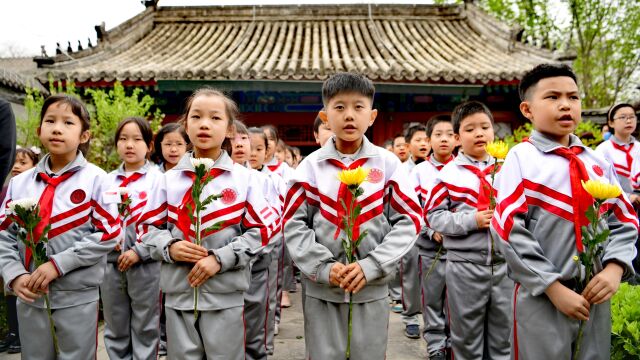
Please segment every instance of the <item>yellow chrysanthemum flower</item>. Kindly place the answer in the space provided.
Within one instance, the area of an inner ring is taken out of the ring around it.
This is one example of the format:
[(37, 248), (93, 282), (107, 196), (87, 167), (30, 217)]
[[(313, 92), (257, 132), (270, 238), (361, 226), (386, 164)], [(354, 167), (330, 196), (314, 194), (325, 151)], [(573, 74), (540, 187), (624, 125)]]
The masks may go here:
[(351, 170), (342, 170), (338, 175), (338, 179), (343, 183), (348, 186), (360, 186), (367, 178), (369, 174), (369, 169), (365, 169), (361, 167), (356, 168)]
[(488, 154), (497, 159), (504, 160), (506, 157), (509, 150), (509, 146), (503, 141), (495, 141), (487, 144), (485, 148)]
[(596, 199), (601, 200), (605, 200), (618, 197), (622, 192), (622, 190), (619, 186), (610, 184), (605, 182), (592, 180), (588, 180), (587, 182), (582, 181), (582, 185), (585, 190), (592, 196)]

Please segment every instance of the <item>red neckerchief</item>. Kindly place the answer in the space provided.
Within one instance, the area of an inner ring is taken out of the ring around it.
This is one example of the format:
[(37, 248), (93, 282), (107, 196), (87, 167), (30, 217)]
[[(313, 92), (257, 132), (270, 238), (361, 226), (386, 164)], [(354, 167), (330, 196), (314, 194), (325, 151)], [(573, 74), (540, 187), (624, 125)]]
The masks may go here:
[(477, 203), (476, 207), (478, 211), (483, 211), (489, 209), (490, 205), (491, 188), (491, 184), (486, 180), (486, 176), (490, 174), (493, 170), (495, 165), (491, 165), (483, 170), (481, 170), (476, 167), (472, 165), (462, 165), (463, 167), (471, 172), (479, 178), (480, 184), (478, 192), (478, 196)]
[[(55, 190), (57, 186), (69, 178), (76, 172), (71, 171), (63, 174), (57, 177), (49, 177), (46, 173), (42, 172), (38, 173), (38, 177), (47, 184), (39, 199), (38, 204), (40, 211), (39, 215), (41, 220), (35, 228), (33, 234), (33, 239), (34, 243), (38, 242), (45, 228), (48, 224), (52, 213)], [(31, 250), (28, 246), (25, 253), (25, 266), (28, 271), (32, 257)]]
[[(124, 178), (119, 187), (123, 187), (125, 188), (131, 183), (136, 181), (141, 178), (144, 174), (137, 172), (131, 175), (132, 176), (127, 177), (124, 175), (119, 175), (119, 177)], [(128, 194), (124, 194), (123, 196), (122, 194), (122, 201), (125, 202), (127, 201), (129, 197)]]
[(625, 170), (631, 171), (631, 167), (633, 159), (632, 155), (630, 153), (633, 148), (634, 144), (633, 142), (629, 144), (628, 148), (624, 145), (620, 145), (615, 142), (612, 139), (611, 142), (614, 148), (625, 153), (627, 166), (626, 166)]
[[(352, 208), (350, 207), (353, 197), (347, 186), (341, 182), (338, 192), (337, 199), (337, 207), (336, 209), (338, 221), (337, 228), (334, 237), (334, 241), (338, 238), (341, 229), (344, 229), (343, 218), (347, 213), (340, 202), (342, 198), (350, 214)], [(356, 160), (348, 166), (346, 166), (341, 162), (335, 159), (328, 159), (329, 163), (343, 170), (351, 170), (363, 165), (369, 159), (365, 158), (361, 158)], [(355, 221), (352, 231), (352, 236), (354, 241), (358, 239), (360, 233), (359, 232), (360, 221), (358, 217)]]
[(267, 165), (267, 168), (272, 172), (274, 172), (281, 166), (282, 162), (278, 162), (277, 164), (273, 165)]
[(440, 171), (445, 165), (454, 160), (455, 157), (452, 154), (445, 162), (438, 165), (434, 164), (431, 161), (431, 156), (429, 156), (427, 157), (427, 161), (428, 161), (435, 166), (438, 171)]
[[(184, 235), (184, 240), (191, 241), (189, 236), (191, 225), (191, 220), (189, 216), (189, 211), (187, 205), (190, 205), (191, 209), (195, 212), (195, 203), (192, 194), (193, 183), (195, 182), (195, 172), (184, 172), (185, 175), (189, 177), (192, 181), (192, 185), (188, 188), (183, 197), (180, 207), (178, 211), (178, 217), (176, 227), (182, 231)], [(222, 169), (217, 168), (213, 168), (209, 171), (208, 175), (213, 176), (214, 179), (225, 171)], [(200, 180), (204, 181), (206, 175)]]
[(587, 193), (582, 186), (581, 181), (585, 181), (589, 180), (589, 176), (583, 162), (576, 156), (585, 150), (581, 147), (575, 146), (570, 148), (560, 148), (553, 150), (553, 153), (566, 159), (569, 160), (569, 169), (571, 186), (574, 224), (574, 230), (576, 242), (576, 248), (581, 254), (584, 250), (582, 240), (581, 226), (589, 225), (586, 216), (586, 209), (593, 204), (593, 199), (591, 195)]

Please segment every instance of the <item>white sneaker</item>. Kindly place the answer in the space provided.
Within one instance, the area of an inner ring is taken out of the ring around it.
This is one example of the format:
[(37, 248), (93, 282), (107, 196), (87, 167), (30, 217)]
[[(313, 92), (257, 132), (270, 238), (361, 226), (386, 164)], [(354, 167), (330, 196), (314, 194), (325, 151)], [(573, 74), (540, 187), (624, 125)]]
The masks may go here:
[(275, 323), (274, 332), (274, 336), (277, 336), (279, 333), (279, 324), (277, 323)]

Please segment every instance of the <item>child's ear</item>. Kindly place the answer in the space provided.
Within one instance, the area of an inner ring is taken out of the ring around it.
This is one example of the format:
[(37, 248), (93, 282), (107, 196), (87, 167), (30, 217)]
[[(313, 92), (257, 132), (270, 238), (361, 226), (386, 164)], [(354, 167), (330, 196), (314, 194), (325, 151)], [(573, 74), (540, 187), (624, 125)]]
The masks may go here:
[(327, 114), (325, 110), (320, 110), (318, 113), (318, 115), (322, 122), (327, 126), (328, 126), (328, 119)]
[(235, 125), (232, 122), (227, 128), (227, 132), (226, 137), (230, 139), (234, 137), (235, 137), (236, 129)]
[(375, 121), (377, 117), (378, 111), (377, 109), (373, 109), (371, 112), (369, 123), (369, 127), (372, 126)]
[(38, 126), (36, 130), (38, 138), (41, 134), (41, 126)]
[(533, 117), (531, 110), (531, 107), (529, 102), (525, 100), (520, 103), (519, 108), (521, 112), (523, 115), (524, 116), (531, 121), (532, 121)]
[(85, 144), (89, 141), (91, 137), (91, 133), (90, 130), (86, 130), (82, 132), (80, 138), (80, 142), (81, 144)]
[(456, 145), (460, 145), (460, 137), (458, 133), (454, 133), (454, 139), (456, 143)]

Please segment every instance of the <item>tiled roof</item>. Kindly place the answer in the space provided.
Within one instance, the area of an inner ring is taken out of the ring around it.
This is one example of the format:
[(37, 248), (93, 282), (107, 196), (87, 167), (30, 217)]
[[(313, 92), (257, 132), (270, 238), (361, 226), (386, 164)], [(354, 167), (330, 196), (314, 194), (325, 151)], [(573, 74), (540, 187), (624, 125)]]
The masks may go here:
[(76, 81), (103, 81), (124, 80), (137, 81), (178, 79), (229, 80), (320, 80), (337, 71), (355, 71), (365, 73), (375, 81), (457, 83), (483, 83), (512, 81), (537, 64), (555, 60), (552, 52), (515, 41), (516, 31), (486, 14), (472, 4), (460, 5), (316, 5), (251, 7), (246, 6), (170, 7), (150, 8), (107, 33), (105, 38), (95, 47), (72, 55), (75, 61), (59, 55), (49, 69), (57, 79), (69, 78)]
[(27, 86), (38, 89), (42, 93), (48, 94), (48, 92), (33, 76), (36, 69), (36, 65), (31, 57), (20, 57), (16, 58), (0, 58), (0, 85), (20, 92), (24, 92)]

